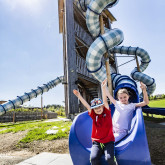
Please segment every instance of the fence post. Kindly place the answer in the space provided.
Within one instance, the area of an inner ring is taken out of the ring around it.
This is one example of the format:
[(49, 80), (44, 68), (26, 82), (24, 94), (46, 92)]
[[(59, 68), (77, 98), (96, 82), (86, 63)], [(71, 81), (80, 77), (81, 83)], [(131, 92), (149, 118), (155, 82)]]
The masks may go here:
[(13, 123), (16, 123), (16, 114), (14, 110), (13, 113)]
[(43, 98), (41, 94), (41, 121), (43, 118)]

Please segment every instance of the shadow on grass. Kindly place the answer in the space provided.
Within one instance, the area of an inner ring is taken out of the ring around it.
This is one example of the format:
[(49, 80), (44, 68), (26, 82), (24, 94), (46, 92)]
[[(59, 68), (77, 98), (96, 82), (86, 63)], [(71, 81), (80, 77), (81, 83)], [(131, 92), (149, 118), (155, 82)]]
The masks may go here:
[(165, 118), (157, 118), (149, 116), (143, 116), (144, 118), (144, 120), (149, 121), (151, 121), (155, 123), (161, 123), (165, 122)]

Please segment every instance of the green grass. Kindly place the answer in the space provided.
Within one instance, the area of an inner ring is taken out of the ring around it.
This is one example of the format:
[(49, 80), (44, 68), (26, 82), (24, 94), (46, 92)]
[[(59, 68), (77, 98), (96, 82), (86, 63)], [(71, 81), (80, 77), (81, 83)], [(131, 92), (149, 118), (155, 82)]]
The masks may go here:
[(159, 115), (154, 115), (156, 114), (151, 115), (153, 114), (148, 114), (148, 117), (146, 113), (143, 113), (144, 120), (151, 121), (156, 123), (160, 123), (165, 122), (165, 116)]
[[(153, 114), (148, 114), (149, 116), (148, 117), (161, 118), (165, 118), (165, 116)], [(143, 116), (147, 116), (147, 114), (143, 112)]]
[[(47, 122), (37, 121), (35, 122), (24, 122), (13, 124), (0, 124), (0, 134), (3, 134), (11, 132), (15, 133), (20, 131), (24, 131), (27, 130), (27, 132), (26, 136), (22, 139), (19, 141), (22, 143), (28, 143), (37, 140), (52, 140), (62, 138), (67, 138), (69, 134), (71, 123), (71, 122), (60, 121), (52, 122)], [(58, 127), (58, 131), (57, 133), (53, 135), (54, 134), (48, 134), (45, 132), (55, 126)], [(65, 128), (64, 132), (62, 129), (64, 129)]]
[(156, 107), (165, 108), (165, 99), (158, 99), (156, 100), (150, 100), (149, 106), (152, 107)]

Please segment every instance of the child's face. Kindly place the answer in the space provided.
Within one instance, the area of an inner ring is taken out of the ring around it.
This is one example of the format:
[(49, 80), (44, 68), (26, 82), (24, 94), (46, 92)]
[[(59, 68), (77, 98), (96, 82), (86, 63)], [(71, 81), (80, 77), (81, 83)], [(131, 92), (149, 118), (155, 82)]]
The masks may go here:
[(122, 93), (118, 95), (118, 97), (119, 101), (123, 104), (128, 104), (128, 101), (129, 97), (126, 93)]
[(96, 108), (93, 109), (96, 114), (102, 114), (103, 110), (103, 106), (103, 105)]

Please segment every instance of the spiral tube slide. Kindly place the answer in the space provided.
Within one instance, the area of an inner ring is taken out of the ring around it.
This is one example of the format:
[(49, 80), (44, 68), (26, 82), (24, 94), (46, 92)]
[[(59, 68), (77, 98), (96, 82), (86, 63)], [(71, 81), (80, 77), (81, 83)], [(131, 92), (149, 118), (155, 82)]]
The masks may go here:
[[(149, 76), (143, 73), (140, 73), (142, 72), (146, 69), (150, 61), (151, 61), (149, 56), (147, 52), (143, 49), (136, 47), (132, 47), (116, 46), (119, 45), (123, 40), (123, 33), (118, 29), (114, 29), (107, 32), (107, 28), (105, 33), (104, 35), (100, 35), (100, 27), (99, 16), (103, 9), (109, 5), (113, 5), (117, 3), (119, 1), (109, 0), (103, 1), (97, 0), (89, 1), (82, 0), (78, 2), (81, 4), (79, 5), (83, 8), (87, 9), (86, 14), (86, 23), (89, 31), (93, 37), (95, 37), (99, 36), (93, 43), (89, 49), (87, 55), (86, 59), (87, 67), (88, 71), (93, 74), (94, 77), (100, 81), (104, 80), (106, 75), (106, 71), (104, 67), (102, 67), (101, 60), (102, 57), (105, 52), (108, 52), (109, 49), (111, 53), (116, 53), (136, 55), (140, 57), (141, 57), (142, 61), (141, 62), (140, 68), (141, 72), (139, 72), (135, 66), (135, 68), (132, 72), (131, 75), (134, 80), (138, 80), (141, 81), (146, 84), (148, 88), (147, 91), (150, 96), (154, 91), (156, 87), (155, 80)], [(142, 93), (141, 96), (142, 98)]]
[(87, 53), (86, 60), (87, 68), (90, 73), (99, 81), (102, 82), (106, 77), (106, 70), (104, 66), (102, 65), (101, 60), (103, 55), (110, 49), (122, 42), (124, 37), (123, 36), (123, 32), (118, 29), (112, 29), (114, 30), (109, 30), (108, 32), (104, 34), (99, 36), (92, 44), (89, 49)]
[(100, 26), (99, 17), (103, 10), (104, 9), (109, 5), (114, 5), (119, 1), (113, 0), (103, 0), (105, 1), (97, 0), (92, 0), (87, 7), (86, 16), (86, 24), (88, 28), (89, 31), (93, 37), (97, 37), (100, 33), (101, 29), (100, 31)]
[[(138, 71), (136, 66), (131, 73), (131, 77), (135, 80), (141, 81), (142, 82), (147, 85), (147, 91), (148, 95), (150, 95), (155, 91), (156, 85), (155, 80), (149, 76), (143, 73), (142, 72), (147, 68), (149, 63), (151, 62), (150, 57), (147, 52), (143, 49), (138, 47), (132, 47), (118, 46), (113, 47), (115, 48), (110, 49), (110, 52), (113, 53), (117, 53), (131, 55), (136, 55), (140, 57), (141, 59), (140, 70), (141, 72)], [(142, 97), (142, 94), (141, 95)]]
[[(75, 0), (75, 2), (78, 8), (84, 12), (86, 12), (88, 7), (88, 6), (92, 0)], [(111, 3), (106, 6), (106, 8), (109, 8), (117, 4), (119, 0), (113, 0)]]
[[(120, 141), (115, 144), (115, 152), (118, 164), (121, 165), (151, 165), (150, 155), (149, 152), (147, 140), (145, 130), (144, 122), (141, 108), (137, 108), (137, 109), (134, 113), (133, 118), (131, 123), (131, 127), (127, 136)], [(92, 143), (91, 139), (92, 125), (92, 120), (89, 116), (87, 112), (84, 112), (79, 115), (75, 118), (71, 127), (69, 138), (69, 148), (71, 157), (74, 165), (90, 165), (90, 154)], [(139, 100), (139, 95), (137, 90), (137, 86), (134, 80), (132, 80), (129, 76), (117, 74), (114, 73), (111, 75), (113, 83), (113, 87), (115, 88), (114, 93), (115, 97), (116, 97), (118, 89), (123, 88), (127, 88), (131, 96), (131, 102), (138, 102)], [(104, 165), (108, 165), (105, 161), (104, 154), (101, 159), (101, 164)], [(114, 107), (115, 106), (111, 105), (111, 109), (112, 117), (114, 112)]]
[(75, 2), (78, 8), (84, 12), (86, 12), (87, 8), (87, 7), (91, 1), (92, 0), (75, 0)]
[(51, 89), (54, 88), (57, 84), (58, 86), (58, 84), (63, 82), (63, 78), (64, 78), (62, 75), (61, 77), (57, 77), (57, 78), (47, 83), (48, 84), (43, 84), (43, 86), (39, 87), (38, 88), (34, 90), (32, 88), (32, 91), (28, 93), (23, 93), (25, 94), (21, 96), (17, 96), (17, 98), (13, 100), (9, 100), (8, 102), (1, 105), (0, 106), (0, 115), (4, 114), (7, 111), (14, 108), (15, 110), (15, 107), (21, 105), (26, 102), (31, 100), (31, 99), (35, 98), (39, 95), (45, 93), (43, 92), (48, 92), (50, 88)]

